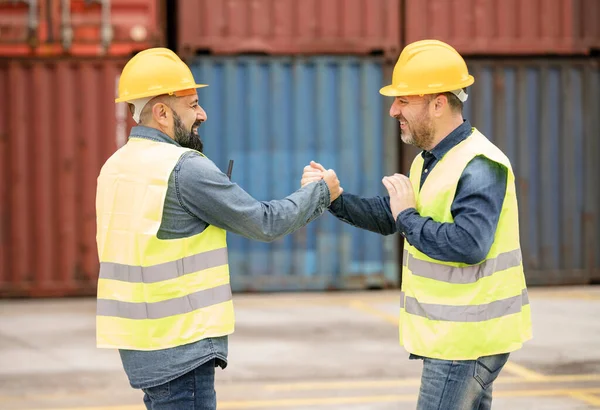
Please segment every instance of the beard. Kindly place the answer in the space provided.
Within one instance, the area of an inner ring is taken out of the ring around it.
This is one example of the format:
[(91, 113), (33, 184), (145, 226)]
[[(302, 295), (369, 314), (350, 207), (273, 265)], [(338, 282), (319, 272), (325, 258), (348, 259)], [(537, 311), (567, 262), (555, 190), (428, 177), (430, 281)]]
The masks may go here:
[(419, 118), (414, 120), (410, 123), (403, 117), (397, 117), (398, 120), (404, 122), (407, 126), (405, 130), (400, 129), (401, 140), (407, 144), (413, 145), (423, 150), (427, 150), (431, 145), (434, 139), (435, 129), (433, 122), (431, 118), (426, 111)]
[(183, 147), (195, 150), (201, 153), (203, 152), (203, 144), (201, 139), (198, 133), (193, 131), (195, 129), (197, 130), (201, 123), (201, 120), (194, 123), (191, 130), (187, 130), (178, 114), (173, 110), (174, 126), (174, 137), (175, 141)]

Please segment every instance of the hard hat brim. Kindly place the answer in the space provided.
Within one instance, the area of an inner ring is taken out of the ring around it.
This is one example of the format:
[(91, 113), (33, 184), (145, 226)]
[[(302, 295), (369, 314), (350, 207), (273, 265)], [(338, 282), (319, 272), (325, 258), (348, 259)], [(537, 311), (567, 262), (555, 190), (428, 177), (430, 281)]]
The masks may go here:
[(394, 97), (414, 95), (423, 95), (440, 93), (447, 92), (467, 87), (474, 83), (474, 77), (469, 74), (468, 79), (458, 84), (445, 85), (441, 87), (437, 88), (425, 89), (411, 89), (408, 87), (402, 89), (398, 87), (391, 84), (381, 88), (379, 92), (382, 95), (390, 97)]
[[(160, 95), (168, 94), (172, 94), (178, 91), (184, 90), (179, 88), (175, 89), (155, 90), (128, 96), (115, 99), (115, 103), (130, 101), (142, 98), (153, 97)], [(187, 86), (184, 89), (201, 88), (207, 87), (209, 84), (195, 84), (191, 87)]]

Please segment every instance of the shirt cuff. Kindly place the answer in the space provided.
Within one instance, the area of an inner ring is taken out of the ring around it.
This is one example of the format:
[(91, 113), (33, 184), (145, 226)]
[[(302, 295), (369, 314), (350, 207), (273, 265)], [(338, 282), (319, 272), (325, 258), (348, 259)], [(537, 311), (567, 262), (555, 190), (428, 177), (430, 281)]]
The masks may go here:
[(330, 192), (328, 187), (325, 181), (321, 179), (318, 183), (320, 184), (320, 187), (323, 193), (322, 198), (321, 205), (325, 210), (330, 204)]
[(398, 232), (400, 232), (402, 236), (406, 238), (411, 235), (416, 227), (420, 220), (420, 216), (415, 208), (408, 208), (401, 212), (398, 216), (396, 220), (396, 225)]
[(307, 221), (307, 223), (311, 222), (323, 214), (327, 209), (329, 205), (330, 201), (330, 195), (329, 190), (325, 182), (322, 180), (317, 183), (315, 190), (320, 194), (319, 198), (320, 198), (317, 206), (313, 213)]
[(341, 211), (343, 206), (343, 200), (342, 198), (344, 194), (343, 193), (337, 198), (329, 205), (329, 209), (331, 213), (335, 214)]

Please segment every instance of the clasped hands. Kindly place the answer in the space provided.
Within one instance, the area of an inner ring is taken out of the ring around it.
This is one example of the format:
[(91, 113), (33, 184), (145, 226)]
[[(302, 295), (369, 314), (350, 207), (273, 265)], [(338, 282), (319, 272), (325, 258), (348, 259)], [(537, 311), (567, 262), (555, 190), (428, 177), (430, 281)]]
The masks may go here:
[[(416, 208), (416, 201), (413, 188), (409, 178), (401, 174), (397, 173), (393, 175), (384, 177), (381, 181), (387, 190), (390, 197), (390, 207), (395, 221), (402, 211), (411, 208)], [(343, 192), (340, 182), (334, 170), (330, 169), (326, 169), (320, 164), (313, 161), (304, 168), (300, 186), (302, 187), (313, 182), (317, 182), (322, 179), (325, 181), (329, 189), (331, 202), (337, 199)]]

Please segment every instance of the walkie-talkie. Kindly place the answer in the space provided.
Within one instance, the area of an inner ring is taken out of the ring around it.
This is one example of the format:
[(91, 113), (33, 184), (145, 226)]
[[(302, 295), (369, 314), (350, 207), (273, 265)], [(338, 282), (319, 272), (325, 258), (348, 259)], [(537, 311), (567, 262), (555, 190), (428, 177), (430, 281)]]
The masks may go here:
[(228, 169), (226, 175), (228, 176), (229, 180), (231, 180), (232, 168), (233, 168), (234, 160), (230, 159), (229, 162)]

